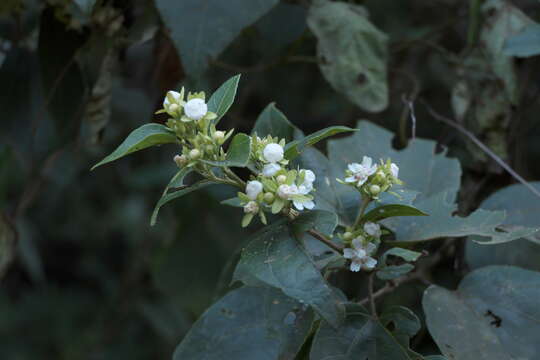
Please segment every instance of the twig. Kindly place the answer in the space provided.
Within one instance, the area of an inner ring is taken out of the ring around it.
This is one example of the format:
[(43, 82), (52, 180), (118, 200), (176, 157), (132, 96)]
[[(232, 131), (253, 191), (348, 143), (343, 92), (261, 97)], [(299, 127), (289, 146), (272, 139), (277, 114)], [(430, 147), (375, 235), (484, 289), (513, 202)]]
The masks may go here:
[(370, 305), (371, 312), (374, 318), (376, 319), (378, 318), (377, 313), (374, 295), (373, 292), (373, 282), (374, 272), (371, 272), (368, 277), (368, 297)]
[(322, 234), (316, 231), (316, 230), (311, 229), (306, 232), (308, 233), (312, 236), (337, 252), (341, 254), (343, 253), (343, 250), (341, 246), (333, 242), (327, 238)]
[(355, 221), (353, 225), (353, 228), (357, 228), (361, 221), (365, 211), (367, 207), (371, 200), (371, 198), (366, 196), (362, 198), (362, 202), (360, 207), (359, 212)]
[(514, 170), (503, 160), (497, 155), (488, 147), (479, 140), (476, 136), (461, 125), (451, 119), (445, 117), (437, 113), (431, 106), (427, 104), (424, 100), (420, 99), (422, 103), (426, 108), (430, 114), (437, 120), (442, 122), (447, 125), (457, 130), (468, 138), (498, 164), (503, 168), (513, 177), (522, 184), (533, 193), (540, 198), (540, 192), (537, 190)]

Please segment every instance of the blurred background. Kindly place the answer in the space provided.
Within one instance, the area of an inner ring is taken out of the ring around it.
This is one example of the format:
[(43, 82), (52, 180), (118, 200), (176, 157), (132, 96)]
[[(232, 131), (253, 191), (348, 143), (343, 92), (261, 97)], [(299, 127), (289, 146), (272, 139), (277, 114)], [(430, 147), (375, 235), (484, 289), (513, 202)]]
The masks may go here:
[[(150, 214), (163, 189), (176, 170), (174, 145), (143, 151), (91, 172), (90, 167), (111, 151), (135, 128), (147, 122), (167, 120), (152, 114), (161, 107), (165, 92), (183, 85), (192, 90), (204, 90), (209, 94), (232, 75), (242, 73), (237, 100), (220, 126), (249, 132), (261, 110), (272, 101), (306, 134), (331, 125), (355, 126), (357, 119), (366, 119), (396, 132), (395, 147), (404, 147), (410, 135), (410, 105), (415, 105), (416, 136), (434, 139), (460, 159), (464, 168), (461, 213), (472, 211), (491, 192), (515, 181), (459, 133), (436, 120), (422, 103), (463, 124), (527, 179), (540, 179), (540, 130), (538, 126), (540, 78), (540, 62), (536, 56), (514, 60), (517, 99), (507, 100), (504, 88), (490, 64), (471, 60), (472, 49), (483, 46), (480, 34), (490, 15), (478, 12), (482, 1), (447, 0), (411, 1), (380, 0), (348, 1), (366, 7), (372, 23), (388, 36), (388, 68), (389, 106), (377, 113), (365, 111), (329, 84), (318, 67), (326, 60), (317, 55), (317, 40), (306, 24), (309, 1), (269, 1), (272, 5), (254, 15), (243, 12), (242, 1), (200, 0), (0, 0), (0, 359), (167, 359), (198, 316), (218, 297), (222, 270), (254, 229), (240, 229), (241, 213), (218, 205), (226, 189), (217, 188), (195, 193), (164, 207), (155, 228), (149, 226)], [(194, 60), (183, 36), (194, 37), (199, 26), (208, 26), (209, 42), (228, 30), (212, 24), (223, 16), (248, 19), (237, 23), (232, 35), (206, 56)], [(536, 22), (540, 19), (540, 7), (537, 0), (508, 1)], [(466, 116), (459, 111), (465, 97), (467, 106), (477, 106), (476, 116)], [(418, 305), (418, 298), (412, 293), (410, 303)]]

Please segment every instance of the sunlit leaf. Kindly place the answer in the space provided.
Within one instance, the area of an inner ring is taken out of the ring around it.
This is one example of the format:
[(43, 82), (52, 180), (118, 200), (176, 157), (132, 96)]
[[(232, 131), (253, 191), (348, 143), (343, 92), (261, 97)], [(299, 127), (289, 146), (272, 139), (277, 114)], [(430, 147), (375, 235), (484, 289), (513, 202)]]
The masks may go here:
[(227, 112), (232, 105), (234, 101), (236, 94), (240, 77), (242, 75), (236, 75), (228, 80), (224, 83), (213, 93), (208, 101), (208, 110), (215, 113), (217, 116), (217, 118), (213, 120), (214, 124), (218, 124), (221, 119)]

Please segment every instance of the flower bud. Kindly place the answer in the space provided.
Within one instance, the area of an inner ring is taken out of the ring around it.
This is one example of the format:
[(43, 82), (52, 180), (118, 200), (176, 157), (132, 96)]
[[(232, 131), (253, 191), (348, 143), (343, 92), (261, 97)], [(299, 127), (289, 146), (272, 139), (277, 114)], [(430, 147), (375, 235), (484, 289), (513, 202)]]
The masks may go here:
[(188, 161), (187, 157), (184, 155), (175, 155), (173, 159), (174, 161), (179, 167), (183, 167)]
[(189, 155), (190, 159), (194, 160), (198, 160), (196, 159), (200, 158), (201, 154), (200, 150), (196, 149), (192, 149), (189, 153)]
[(223, 131), (215, 131), (212, 136), (214, 140), (218, 142), (218, 143), (222, 143), (225, 137), (225, 132)]
[(184, 106), (184, 111), (185, 115), (191, 119), (195, 120), (199, 120), (207, 114), (208, 110), (207, 104), (205, 103), (203, 99), (195, 98), (188, 101)]
[(169, 96), (166, 96), (163, 103), (163, 106), (166, 110), (171, 104), (170, 100), (169, 102), (169, 97), (172, 97), (174, 101), (178, 101), (181, 100), (181, 95), (179, 92), (173, 91), (168, 91), (167, 94)]
[(209, 144), (205, 146), (205, 151), (208, 153), (212, 153), (214, 150), (214, 146)]
[(369, 189), (370, 193), (375, 196), (379, 194), (381, 191), (381, 190), (380, 186), (376, 185), (371, 185)]
[[(280, 198), (284, 199), (288, 199), (291, 191), (290, 190), (290, 186), (283, 184), (278, 187), (277, 194)], [(279, 175), (282, 176), (284, 175)]]
[(391, 163), (390, 167), (390, 171), (392, 175), (394, 178), (398, 178), (399, 171), (399, 167), (394, 163)]
[(264, 199), (265, 203), (270, 204), (272, 204), (274, 201), (275, 197), (273, 193), (268, 192), (264, 194)]
[(170, 113), (176, 113), (178, 111), (179, 107), (178, 105), (173, 103), (169, 106), (168, 111)]
[(263, 151), (263, 155), (266, 161), (271, 162), (269, 163), (274, 163), (278, 162), (282, 160), (284, 156), (284, 151), (282, 146), (278, 144), (274, 143), (273, 143), (266, 145)]
[(268, 177), (274, 176), (281, 168), (278, 164), (274, 163), (270, 163), (265, 165), (262, 171), (263, 175), (263, 176)]
[(278, 183), (282, 184), (286, 182), (287, 178), (285, 175), (278, 175), (276, 179)]
[(343, 240), (348, 241), (352, 240), (353, 236), (354, 235), (350, 232), (345, 232), (343, 235)]
[(259, 211), (259, 207), (257, 203), (254, 201), (249, 201), (244, 207), (244, 212), (247, 213), (255, 214)]
[(254, 200), (256, 199), (258, 195), (262, 192), (263, 188), (263, 184), (260, 182), (255, 180), (253, 181), (249, 181), (246, 186), (246, 195), (247, 195), (249, 199)]

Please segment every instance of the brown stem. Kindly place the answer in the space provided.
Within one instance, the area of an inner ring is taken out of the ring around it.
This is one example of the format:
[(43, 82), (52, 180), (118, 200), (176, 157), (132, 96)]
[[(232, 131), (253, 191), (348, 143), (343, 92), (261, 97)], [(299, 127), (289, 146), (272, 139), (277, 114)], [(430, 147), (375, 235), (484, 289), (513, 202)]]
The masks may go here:
[(309, 234), (318, 240), (322, 242), (337, 252), (341, 254), (343, 253), (343, 250), (341, 246), (333, 242), (322, 234), (312, 229), (307, 231)]

